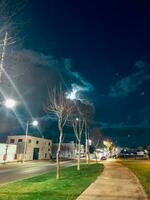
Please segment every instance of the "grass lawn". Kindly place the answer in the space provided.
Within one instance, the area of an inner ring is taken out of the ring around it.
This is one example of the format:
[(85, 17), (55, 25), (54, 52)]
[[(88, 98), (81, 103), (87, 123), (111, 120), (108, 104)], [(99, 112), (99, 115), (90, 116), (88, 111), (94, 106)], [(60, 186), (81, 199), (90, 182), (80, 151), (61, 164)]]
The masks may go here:
[(103, 165), (101, 164), (93, 164), (87, 165), (85, 164), (81, 165), (81, 171), (76, 171), (76, 166), (69, 167), (65, 169), (62, 170), (61, 179), (56, 181), (55, 177), (55, 173), (49, 173), (31, 178), (6, 185), (0, 187), (0, 200), (71, 200), (76, 199), (78, 195), (87, 188), (100, 174), (103, 170)]
[(128, 160), (130, 161), (124, 160), (120, 162), (122, 163), (127, 166), (127, 167), (133, 171), (140, 181), (143, 186), (143, 187), (148, 195), (149, 200), (150, 198), (150, 161), (140, 161), (136, 160), (138, 161), (134, 161)]

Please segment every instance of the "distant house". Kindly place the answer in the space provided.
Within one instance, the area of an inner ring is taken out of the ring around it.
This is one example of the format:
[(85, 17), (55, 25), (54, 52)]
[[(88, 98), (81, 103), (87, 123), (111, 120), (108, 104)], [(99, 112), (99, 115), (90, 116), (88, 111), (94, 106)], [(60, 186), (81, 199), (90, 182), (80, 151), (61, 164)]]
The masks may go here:
[(10, 144), (0, 143), (0, 163), (15, 161), (16, 159), (16, 155), (17, 145), (13, 144)]
[(7, 141), (8, 144), (16, 144), (17, 146), (16, 152), (17, 156), (17, 160), (37, 160), (50, 159), (52, 143), (52, 141), (48, 139), (36, 137), (30, 136), (28, 134), (27, 138), (25, 135), (16, 135), (14, 136), (8, 136)]
[[(61, 147), (60, 156), (62, 158), (72, 158), (70, 159), (76, 158), (77, 154), (78, 154), (77, 149), (77, 148), (76, 144), (72, 141), (68, 143), (62, 143)], [(58, 145), (57, 143), (53, 143), (52, 148), (52, 157), (55, 158), (56, 158), (56, 153)], [(84, 153), (84, 145), (81, 145), (81, 157)]]
[(17, 145), (13, 144), (10, 144), (0, 143), (0, 163), (7, 162), (15, 161), (17, 159), (16, 156)]

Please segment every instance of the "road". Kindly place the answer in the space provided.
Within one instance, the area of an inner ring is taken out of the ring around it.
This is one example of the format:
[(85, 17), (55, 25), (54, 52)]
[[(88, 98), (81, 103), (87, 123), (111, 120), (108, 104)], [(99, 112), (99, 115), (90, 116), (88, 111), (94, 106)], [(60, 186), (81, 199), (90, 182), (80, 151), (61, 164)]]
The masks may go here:
[[(15, 181), (20, 179), (24, 179), (28, 178), (45, 173), (51, 171), (55, 171), (56, 167), (56, 163), (54, 163), (47, 161), (34, 161), (30, 162), (21, 163), (7, 164), (0, 164), (0, 185)], [(65, 161), (60, 163), (63, 168), (66, 167), (73, 165), (75, 163), (72, 161)]]

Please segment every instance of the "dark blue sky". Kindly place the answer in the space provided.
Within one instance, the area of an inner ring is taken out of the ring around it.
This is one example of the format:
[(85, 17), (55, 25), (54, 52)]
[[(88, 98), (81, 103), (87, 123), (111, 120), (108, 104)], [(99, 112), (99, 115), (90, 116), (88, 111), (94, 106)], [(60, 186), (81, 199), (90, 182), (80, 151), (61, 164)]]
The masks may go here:
[(31, 22), (24, 31), (28, 31), (27, 37), (24, 43), (24, 47), (46, 54), (52, 55), (56, 58), (70, 58), (72, 61), (72, 70), (80, 73), (89, 83), (93, 85), (94, 89), (91, 93), (96, 107), (96, 119), (102, 126), (107, 127), (142, 126), (150, 126), (150, 93), (150, 31), (150, 3), (148, 0), (140, 1), (114, 1), (109, 0), (102, 1), (96, 0), (90, 1), (70, 0), (49, 0), (45, 1), (38, 0), (29, 2), (26, 15)]
[[(47, 121), (47, 117), (43, 109), (47, 96), (47, 88), (54, 87), (60, 80), (66, 83), (66, 90), (69, 91), (74, 88), (79, 90), (78, 94), (81, 99), (86, 98), (93, 102), (95, 109), (95, 125), (105, 129), (105, 135), (114, 136), (115, 141), (122, 137), (121, 141), (135, 144), (137, 140), (144, 144), (149, 143), (148, 138), (150, 127), (150, 11), (150, 2), (145, 0), (133, 0), (127, 1), (113, 0), (95, 0), (91, 1), (77, 0), (28, 0), (27, 4), (22, 11), (15, 16), (8, 31), (8, 35), (13, 38), (13, 33), (17, 30), (18, 35), (16, 42), (6, 48), (4, 63), (4, 68), (9, 76), (9, 78), (2, 74), (1, 93), (1, 98), (6, 97), (13, 97), (18, 100), (19, 104), (14, 113), (7, 110), (1, 106), (0, 111), (0, 132), (9, 134), (15, 132), (16, 134), (16, 129), (24, 128), (25, 121), (35, 117), (41, 120), (41, 132), (44, 132), (49, 138), (51, 131), (52, 121)], [(0, 40), (3, 40), (4, 34), (3, 26), (1, 24)], [(17, 28), (13, 26), (16, 19), (19, 22)], [(17, 5), (9, 3), (12, 7)], [(13, 84), (9, 80), (13, 80)], [(134, 137), (129, 136), (134, 135)]]
[(138, 145), (149, 144), (150, 116), (150, 11), (150, 4), (149, 0), (127, 0), (123, 1), (117, 0), (85, 0), (28, 0), (24, 8), (20, 10), (20, 5), (27, 0), (10, 0), (6, 6), (6, 10), (10, 11), (15, 9), (19, 11), (11, 20), (6, 27), (5, 21), (10, 13), (0, 8), (0, 25), (0, 40), (4, 40), (5, 30), (7, 28), (8, 35), (14, 43), (6, 47), (4, 62), (4, 69), (7, 73), (2, 73), (2, 81), (0, 87), (1, 94), (0, 99), (12, 97), (18, 100), (18, 104), (13, 113), (2, 106), (0, 108), (0, 133), (4, 133), (12, 134), (21, 129), (19, 133), (24, 132), (25, 124), (26, 120), (30, 120), (37, 117), (40, 122), (40, 130), (47, 137), (51, 137), (52, 131), (55, 136), (54, 125), (49, 119), (43, 109), (43, 105), (46, 103), (47, 95), (47, 88), (55, 87), (58, 82), (65, 83), (67, 92), (71, 91), (71, 89), (78, 89), (78, 98), (83, 99), (87, 98), (92, 101), (95, 107), (95, 116), (94, 125), (103, 128), (104, 135), (113, 137), (113, 141), (123, 145), (131, 144), (131, 146)]

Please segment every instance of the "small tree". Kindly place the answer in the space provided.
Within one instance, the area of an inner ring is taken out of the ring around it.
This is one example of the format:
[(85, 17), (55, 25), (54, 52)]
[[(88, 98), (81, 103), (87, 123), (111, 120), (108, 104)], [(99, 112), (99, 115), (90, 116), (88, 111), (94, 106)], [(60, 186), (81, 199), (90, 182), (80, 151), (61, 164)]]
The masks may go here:
[(81, 147), (81, 139), (85, 123), (85, 121), (81, 118), (82, 117), (78, 118), (77, 117), (73, 119), (72, 124), (73, 128), (77, 141), (77, 150), (78, 154), (77, 165), (77, 169), (79, 172), (80, 168), (80, 161)]
[(90, 136), (92, 143), (93, 148), (94, 146), (94, 154), (96, 162), (96, 164), (98, 159), (97, 152), (97, 148), (101, 148), (99, 147), (103, 144), (103, 140), (102, 137), (103, 139), (102, 134), (100, 128), (93, 128), (91, 131), (91, 136)]
[[(87, 130), (86, 128), (88, 127), (86, 127), (88, 120), (88, 116), (89, 112), (87, 111), (90, 111), (86, 108), (88, 108), (88, 104), (85, 104), (85, 102), (82, 102), (78, 100), (75, 103), (74, 101), (75, 105), (71, 116), (71, 121), (73, 128), (75, 136), (77, 140), (78, 157), (77, 162), (78, 160), (77, 165), (77, 170), (80, 170), (80, 161), (81, 145), (81, 140), (84, 128), (85, 128), (85, 134), (87, 134)], [(87, 147), (86, 149), (86, 154), (87, 152)], [(87, 140), (87, 137), (86, 138)]]
[(56, 116), (58, 125), (59, 133), (59, 138), (58, 145), (56, 153), (56, 160), (57, 166), (56, 175), (56, 179), (59, 179), (60, 177), (60, 151), (63, 138), (63, 129), (66, 123), (71, 112), (72, 108), (71, 102), (65, 98), (65, 92), (64, 92), (62, 87), (61, 86), (58, 88), (54, 88), (54, 89), (49, 91), (48, 94), (48, 98), (47, 103), (45, 107), (45, 110), (49, 113), (54, 113)]
[(94, 114), (94, 109), (93, 105), (88, 102), (85, 102), (82, 107), (82, 109), (84, 112), (83, 111), (83, 115), (85, 122), (85, 137), (86, 143), (85, 141), (86, 147), (86, 163), (88, 164), (90, 159), (89, 144), (89, 138), (90, 140), (89, 135), (90, 127), (92, 123)]

